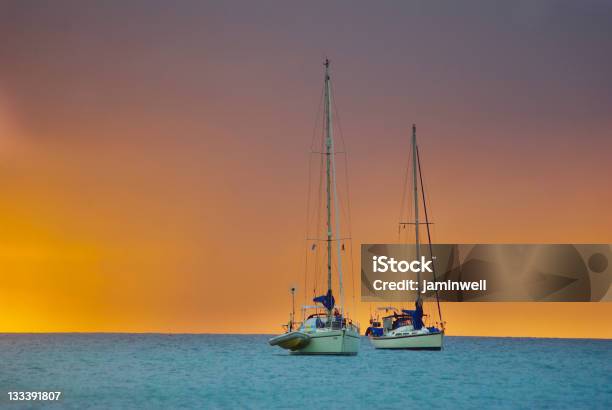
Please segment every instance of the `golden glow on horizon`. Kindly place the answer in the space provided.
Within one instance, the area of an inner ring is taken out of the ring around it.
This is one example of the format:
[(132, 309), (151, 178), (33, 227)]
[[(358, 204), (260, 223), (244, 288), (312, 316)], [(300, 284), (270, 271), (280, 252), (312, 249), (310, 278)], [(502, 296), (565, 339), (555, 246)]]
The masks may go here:
[[(107, 176), (93, 176), (88, 167), (101, 165), (92, 156), (73, 164), (61, 156), (32, 164), (11, 181), (7, 181), (0, 208), (0, 262), (3, 267), (3, 285), (0, 289), (0, 332), (202, 332), (275, 333), (286, 320), (289, 308), (288, 283), (302, 283), (303, 241), (301, 237), (302, 225), (295, 222), (295, 214), (303, 211), (303, 189), (290, 182), (285, 186), (285, 200), (273, 208), (277, 193), (263, 182), (263, 193), (248, 188), (248, 196), (213, 184), (203, 187), (204, 195), (192, 192), (193, 183), (183, 183), (160, 190), (145, 186), (133, 163), (110, 170)], [(443, 308), (449, 335), (560, 337), (612, 337), (612, 304), (606, 303), (446, 303)], [(365, 216), (386, 201), (361, 202), (355, 208), (354, 220), (364, 220), (355, 234), (360, 238), (385, 238), (384, 224), (392, 225), (394, 216), (384, 216), (380, 224)], [(227, 169), (225, 185), (237, 187), (245, 174)], [(357, 317), (365, 330), (369, 317), (369, 304), (360, 304)], [(475, 238), (457, 229), (445, 229), (449, 238)], [(487, 238), (500, 239), (514, 228), (498, 225), (496, 235)], [(182, 201), (167, 201), (168, 189)], [(540, 233), (530, 230), (527, 237), (533, 241)], [(79, 176), (71, 173), (72, 168), (84, 172)], [(232, 317), (240, 318), (238, 329)], [(588, 239), (589, 232), (578, 238)]]

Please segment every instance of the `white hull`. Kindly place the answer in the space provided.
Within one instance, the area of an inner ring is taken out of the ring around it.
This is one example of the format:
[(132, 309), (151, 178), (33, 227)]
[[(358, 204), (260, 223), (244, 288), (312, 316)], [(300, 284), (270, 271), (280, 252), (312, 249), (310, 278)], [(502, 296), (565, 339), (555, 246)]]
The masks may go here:
[(339, 330), (317, 329), (317, 332), (309, 333), (310, 341), (306, 346), (290, 351), (291, 355), (356, 355), (359, 350), (360, 338), (358, 330), (350, 328)]
[(373, 346), (378, 349), (402, 349), (425, 350), (442, 350), (443, 342), (444, 332), (438, 332), (434, 333), (417, 334), (405, 336), (381, 336), (377, 337), (371, 336), (370, 340)]

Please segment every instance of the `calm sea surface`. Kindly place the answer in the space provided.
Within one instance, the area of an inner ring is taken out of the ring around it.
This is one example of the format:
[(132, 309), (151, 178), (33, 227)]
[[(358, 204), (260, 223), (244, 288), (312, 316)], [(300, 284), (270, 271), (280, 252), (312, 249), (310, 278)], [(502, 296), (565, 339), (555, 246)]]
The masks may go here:
[[(0, 333), (0, 407), (5, 408), (232, 408), (507, 408), (612, 408), (612, 341), (596, 340), (483, 338), (446, 337), (446, 349), (442, 352), (374, 350), (364, 337), (359, 355), (354, 357), (322, 357), (290, 356), (283, 350), (266, 345), (269, 336), (261, 335), (61, 334), (16, 335)], [(7, 391), (62, 391), (61, 401), (52, 404), (20, 403), (9, 402)]]

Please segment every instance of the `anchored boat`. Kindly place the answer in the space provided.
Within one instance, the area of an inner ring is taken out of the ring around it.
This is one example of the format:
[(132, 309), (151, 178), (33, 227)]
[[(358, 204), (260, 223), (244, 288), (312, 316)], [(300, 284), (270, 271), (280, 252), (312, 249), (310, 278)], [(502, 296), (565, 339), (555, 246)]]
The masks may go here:
[(370, 338), (372, 344), (375, 348), (382, 349), (436, 350), (441, 350), (443, 346), (444, 331), (435, 326), (427, 327), (423, 322), (423, 313), (422, 304), (420, 308), (417, 302), (414, 310), (409, 310), (393, 308), (383, 308), (388, 315), (383, 317), (382, 326), (380, 322), (372, 321), (372, 325), (367, 329), (366, 333)]
[[(370, 319), (371, 326), (365, 331), (375, 349), (382, 349), (442, 350), (444, 335), (444, 324), (437, 290), (435, 294), (439, 318), (437, 325), (426, 327), (424, 320), (423, 300), (419, 291), (413, 310), (399, 309), (392, 307), (380, 308), (388, 314), (382, 318), (382, 325), (379, 319)], [(416, 128), (413, 124), (412, 135), (412, 165), (414, 217), (414, 222), (400, 222), (400, 226), (415, 225), (415, 238), (416, 260), (421, 260), (421, 248), (419, 230), (421, 223), (426, 226), (429, 248), (429, 256), (432, 261), (432, 250), (428, 216), (425, 198), (425, 194), (416, 138)], [(419, 182), (425, 217), (425, 222), (419, 222)], [(422, 284), (420, 271), (417, 271), (417, 283)], [(433, 278), (436, 282), (435, 271), (435, 264), (433, 264)]]
[[(327, 274), (326, 293), (313, 298), (314, 306), (302, 306), (303, 321), (295, 324), (295, 308), (294, 300), (295, 288), (292, 288), (293, 306), (286, 332), (270, 339), (268, 344), (289, 350), (291, 354), (320, 355), (357, 355), (359, 348), (359, 327), (351, 321), (344, 309), (342, 275), (342, 259), (341, 255), (344, 250), (344, 241), (348, 239), (340, 236), (340, 222), (336, 178), (336, 152), (334, 146), (332, 119), (332, 106), (330, 68), (329, 60), (325, 60), (324, 99), (324, 137), (322, 141), (321, 159), (324, 164), (324, 179), (325, 217), (324, 237), (312, 240), (325, 242), (325, 261)], [(338, 280), (338, 288), (341, 301), (340, 306), (336, 305), (332, 287), (332, 279), (335, 275)], [(314, 243), (312, 249), (317, 249)]]

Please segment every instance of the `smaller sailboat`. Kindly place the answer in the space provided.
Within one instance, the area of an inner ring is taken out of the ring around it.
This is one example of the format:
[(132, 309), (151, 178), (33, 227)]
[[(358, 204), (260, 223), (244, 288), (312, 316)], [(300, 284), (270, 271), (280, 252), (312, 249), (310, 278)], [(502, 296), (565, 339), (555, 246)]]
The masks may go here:
[(416, 301), (414, 310), (399, 309), (391, 307), (387, 308), (382, 308), (388, 313), (392, 313), (382, 317), (382, 323), (375, 320), (371, 321), (371, 326), (367, 329), (366, 333), (370, 338), (372, 345), (378, 349), (432, 350), (441, 350), (443, 346), (444, 331), (434, 326), (429, 327), (425, 326), (423, 319), (423, 311), (422, 302)]
[[(290, 354), (311, 355), (357, 355), (360, 343), (359, 327), (350, 320), (345, 313), (344, 306), (337, 306), (332, 288), (333, 265), (338, 278), (340, 299), (343, 300), (342, 270), (342, 261), (341, 254), (344, 247), (341, 243), (339, 215), (339, 208), (337, 201), (335, 156), (332, 121), (332, 105), (329, 60), (325, 60), (324, 100), (325, 120), (324, 128), (325, 132), (322, 153), (325, 165), (325, 237), (321, 240), (326, 243), (325, 256), (327, 279), (327, 292), (323, 295), (315, 297), (313, 306), (303, 306), (304, 319), (302, 323), (294, 323), (295, 310), (293, 306), (291, 317), (285, 333), (269, 339), (269, 344), (289, 350)], [(334, 262), (334, 243), (336, 247), (335, 255), (337, 259)]]
[[(391, 307), (380, 308), (389, 314), (383, 317), (381, 324), (379, 319), (371, 319), (370, 326), (366, 331), (373, 346), (378, 349), (442, 350), (444, 335), (444, 325), (438, 295), (436, 291), (436, 301), (440, 318), (439, 327), (425, 325), (424, 320), (423, 300), (419, 291), (414, 308), (410, 310)], [(424, 224), (427, 230), (430, 258), (432, 252), (431, 239), (425, 197), (420, 169), (420, 162), (416, 137), (416, 128), (413, 124), (412, 143), (412, 162), (414, 218), (414, 222), (401, 223), (401, 225), (415, 225), (415, 241), (416, 261), (421, 258), (421, 248), (419, 232), (420, 225)], [(425, 212), (425, 222), (419, 222), (419, 181), (421, 188), (421, 195)], [(422, 284), (420, 272), (417, 271), (417, 283)], [(434, 282), (435, 280), (435, 267), (434, 269)]]

